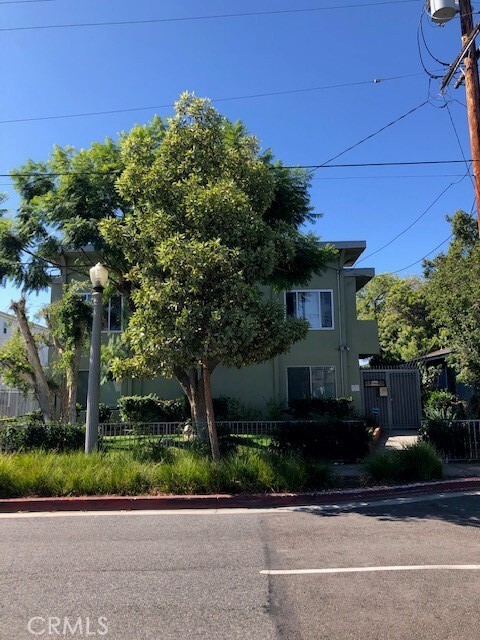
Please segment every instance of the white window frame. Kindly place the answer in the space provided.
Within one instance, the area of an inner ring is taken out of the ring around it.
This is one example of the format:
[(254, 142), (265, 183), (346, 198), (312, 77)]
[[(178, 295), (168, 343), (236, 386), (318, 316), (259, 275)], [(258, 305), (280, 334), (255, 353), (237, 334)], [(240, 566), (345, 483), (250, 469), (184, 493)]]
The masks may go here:
[(288, 369), (300, 368), (305, 369), (305, 368), (309, 369), (310, 393), (310, 397), (313, 398), (312, 389), (312, 368), (326, 368), (334, 370), (335, 390), (335, 396), (332, 397), (337, 397), (337, 369), (336, 365), (287, 365), (285, 368), (285, 372), (286, 380), (285, 378), (286, 386), (286, 393), (287, 403), (289, 402), (288, 383)]
[[(319, 317), (321, 322), (321, 312), (320, 293), (330, 293), (331, 300), (332, 318), (332, 327), (321, 327), (315, 328), (310, 325), (309, 330), (314, 331), (333, 331), (335, 328), (335, 319), (334, 296), (334, 289), (291, 289), (284, 292), (285, 315), (287, 314), (287, 310), (286, 297), (287, 293), (318, 293)], [(295, 304), (295, 311), (297, 307), (297, 304)]]
[[(102, 327), (102, 333), (119, 334), (123, 332), (123, 322), (124, 304), (124, 300), (123, 295), (120, 295), (121, 303), (121, 328), (119, 329), (111, 330), (110, 328), (104, 329)], [(84, 291), (80, 293), (83, 300), (87, 302), (92, 302), (92, 292), (88, 291)], [(102, 306), (109, 305), (106, 307), (107, 313), (107, 322), (110, 327), (110, 318), (111, 304), (111, 300), (109, 300), (105, 303), (102, 303)]]

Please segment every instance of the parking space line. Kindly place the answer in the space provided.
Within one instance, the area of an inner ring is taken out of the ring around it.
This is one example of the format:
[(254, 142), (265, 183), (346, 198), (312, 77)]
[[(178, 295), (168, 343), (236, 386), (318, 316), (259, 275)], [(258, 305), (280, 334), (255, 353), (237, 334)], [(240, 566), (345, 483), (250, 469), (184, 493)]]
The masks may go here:
[(261, 570), (260, 573), (270, 575), (291, 575), (314, 574), (332, 574), (351, 573), (374, 572), (403, 571), (445, 570), (480, 570), (480, 565), (476, 564), (461, 564), (455, 565), (441, 564), (439, 565), (405, 565), (383, 566), (357, 567), (342, 567), (332, 568), (310, 569), (274, 570)]

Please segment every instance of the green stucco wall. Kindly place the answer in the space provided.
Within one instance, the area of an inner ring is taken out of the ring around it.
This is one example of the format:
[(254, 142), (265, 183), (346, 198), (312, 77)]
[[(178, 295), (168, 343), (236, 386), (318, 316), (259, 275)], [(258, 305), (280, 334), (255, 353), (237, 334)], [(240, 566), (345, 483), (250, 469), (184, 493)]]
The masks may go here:
[[(287, 366), (335, 366), (336, 396), (352, 396), (357, 411), (362, 411), (360, 390), (359, 357), (364, 355), (378, 353), (378, 331), (375, 321), (358, 321), (356, 313), (356, 277), (346, 269), (341, 269), (342, 259), (340, 253), (338, 262), (331, 264), (323, 274), (314, 276), (308, 286), (300, 289), (307, 290), (325, 289), (333, 291), (334, 329), (310, 330), (305, 340), (294, 345), (289, 352), (263, 364), (241, 369), (217, 368), (212, 375), (213, 396), (232, 396), (251, 407), (259, 408), (259, 417), (265, 414), (265, 408), (268, 402), (287, 403)], [(173, 398), (181, 396), (181, 390), (176, 380), (167, 380), (160, 377), (154, 380), (130, 380), (117, 384), (110, 383), (101, 389), (101, 401), (111, 406), (115, 406), (120, 395), (143, 395), (154, 393), (165, 398)], [(80, 402), (85, 397), (88, 359), (84, 357), (81, 366)], [(52, 288), (52, 301), (61, 296), (61, 279)], [(286, 296), (283, 292), (279, 297), (283, 304)], [(108, 334), (104, 333), (102, 337), (103, 341), (108, 341)]]

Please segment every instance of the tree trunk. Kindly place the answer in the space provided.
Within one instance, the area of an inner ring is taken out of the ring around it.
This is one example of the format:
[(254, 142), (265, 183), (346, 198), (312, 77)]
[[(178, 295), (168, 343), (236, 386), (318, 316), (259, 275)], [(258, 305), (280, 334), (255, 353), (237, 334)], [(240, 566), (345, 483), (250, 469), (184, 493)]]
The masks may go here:
[(28, 361), (33, 370), (34, 376), (34, 392), (38, 402), (45, 421), (51, 421), (55, 416), (53, 396), (50, 389), (45, 372), (41, 364), (36, 343), (31, 332), (26, 315), (25, 306), (25, 298), (22, 297), (18, 302), (12, 302), (11, 307), (16, 316), (26, 347)]
[(78, 386), (78, 381), (80, 362), (85, 342), (85, 334), (86, 328), (82, 332), (82, 336), (75, 346), (75, 352), (70, 372), (67, 378), (68, 406), (68, 422), (74, 425), (77, 421), (77, 408)]
[(209, 364), (204, 362), (202, 365), (202, 375), (204, 390), (205, 403), (208, 431), (213, 461), (216, 461), (220, 459), (220, 452), (217, 432), (211, 392), (211, 381), (210, 376), (211, 372)]
[(181, 369), (175, 369), (174, 374), (187, 397), (190, 406), (193, 424), (194, 424), (197, 436), (201, 441), (208, 442), (207, 416), (205, 400), (204, 383), (202, 375), (195, 367), (191, 367), (188, 371)]

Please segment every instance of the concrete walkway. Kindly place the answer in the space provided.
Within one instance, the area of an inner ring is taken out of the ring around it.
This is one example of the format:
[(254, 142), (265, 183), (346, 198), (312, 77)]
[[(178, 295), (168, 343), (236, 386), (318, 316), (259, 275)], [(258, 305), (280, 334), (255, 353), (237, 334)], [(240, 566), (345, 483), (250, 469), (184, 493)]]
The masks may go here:
[[(480, 477), (480, 463), (456, 462), (444, 462), (443, 469), (445, 479), (460, 478)], [(347, 479), (351, 479), (360, 478), (362, 471), (362, 463), (343, 464), (339, 463), (333, 465), (333, 473), (336, 478)]]
[(404, 430), (392, 430), (384, 433), (378, 445), (378, 450), (386, 449), (389, 450), (398, 450), (403, 448), (406, 446), (416, 444), (418, 441), (418, 434), (416, 430), (408, 429)]

